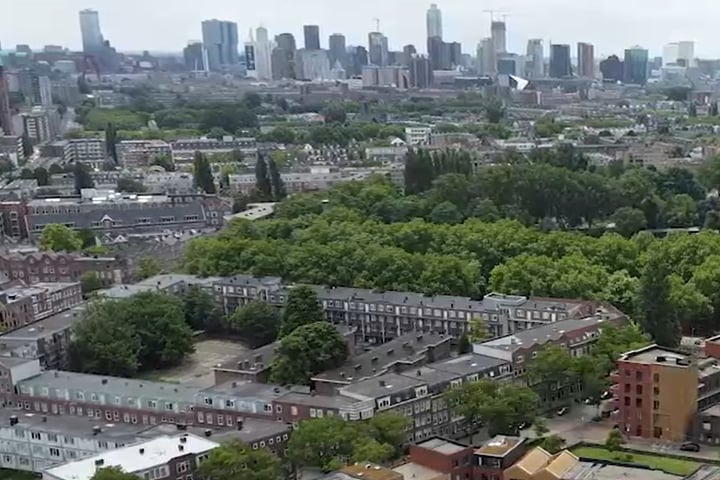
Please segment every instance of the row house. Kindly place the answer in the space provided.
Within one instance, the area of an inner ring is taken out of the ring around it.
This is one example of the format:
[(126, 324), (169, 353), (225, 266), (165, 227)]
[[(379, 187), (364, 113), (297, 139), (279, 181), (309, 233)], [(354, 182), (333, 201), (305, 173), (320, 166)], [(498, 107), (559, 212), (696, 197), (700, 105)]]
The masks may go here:
[(31, 286), (12, 286), (0, 291), (0, 302), (5, 306), (0, 313), (0, 329), (7, 331), (16, 329), (36, 322), (61, 312), (68, 310), (82, 302), (82, 295), (80, 282), (72, 283), (38, 283)]
[(17, 279), (30, 284), (49, 282), (78, 282), (86, 272), (93, 272), (100, 279), (104, 286), (108, 286), (125, 281), (128, 277), (128, 263), (115, 257), (86, 256), (62, 252), (16, 251), (0, 255), (0, 272), (10, 279)]
[[(484, 321), (491, 336), (496, 337), (576, 318), (583, 318), (596, 312), (599, 307), (595, 302), (559, 299), (530, 298), (492, 293), (479, 300), (454, 296), (426, 296), (418, 293), (368, 290), (355, 288), (315, 286), (316, 292), (328, 320), (334, 323), (357, 327), (363, 340), (368, 342), (383, 343), (407, 333), (444, 333), (457, 337), (467, 332), (470, 321), (477, 317)], [(283, 284), (280, 278), (239, 275), (215, 283), (215, 300), (228, 314), (238, 307), (253, 301), (265, 301), (279, 307), (283, 306), (291, 287)]]

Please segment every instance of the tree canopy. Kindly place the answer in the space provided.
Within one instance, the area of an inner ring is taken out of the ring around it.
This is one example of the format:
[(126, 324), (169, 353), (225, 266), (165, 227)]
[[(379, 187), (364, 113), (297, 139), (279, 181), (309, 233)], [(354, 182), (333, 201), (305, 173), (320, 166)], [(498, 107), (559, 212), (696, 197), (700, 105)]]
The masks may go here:
[(279, 459), (268, 450), (263, 448), (259, 449), (253, 449), (247, 444), (237, 441), (231, 441), (211, 450), (208, 456), (199, 466), (196, 472), (199, 478), (206, 480), (275, 480), (282, 477), (281, 463)]
[(82, 240), (77, 233), (64, 225), (58, 224), (48, 224), (43, 229), (40, 238), (40, 245), (43, 250), (73, 252), (80, 250), (83, 245)]

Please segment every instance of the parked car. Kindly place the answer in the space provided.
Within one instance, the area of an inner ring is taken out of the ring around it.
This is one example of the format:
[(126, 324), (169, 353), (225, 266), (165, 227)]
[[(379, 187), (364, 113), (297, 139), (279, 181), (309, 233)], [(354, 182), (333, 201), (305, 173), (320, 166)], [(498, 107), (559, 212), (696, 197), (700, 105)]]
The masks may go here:
[(518, 425), (518, 429), (520, 430), (524, 430), (530, 427), (531, 426), (531, 422), (523, 422)]
[(600, 400), (606, 400), (612, 397), (612, 392), (609, 390), (607, 390), (603, 392), (600, 398), (602, 399)]
[(571, 410), (567, 407), (563, 407), (557, 410), (556, 415), (558, 416), (563, 416), (567, 414)]
[(680, 447), (680, 451), (697, 452), (701, 451), (700, 450), (700, 446), (698, 443), (692, 442), (684, 442)]

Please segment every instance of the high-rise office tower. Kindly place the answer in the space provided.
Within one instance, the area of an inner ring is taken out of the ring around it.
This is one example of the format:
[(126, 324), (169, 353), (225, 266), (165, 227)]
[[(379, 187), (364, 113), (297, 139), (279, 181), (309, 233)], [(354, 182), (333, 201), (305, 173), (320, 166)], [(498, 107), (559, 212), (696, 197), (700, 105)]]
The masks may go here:
[[(402, 65), (409, 66), (411, 62), (415, 55), (417, 55), (417, 50), (415, 46), (411, 44), (403, 46)], [(427, 60), (427, 57), (424, 58)]]
[(446, 44), (448, 58), (451, 68), (455, 68), (456, 67), (462, 65), (462, 45), (458, 42), (450, 42)]
[(3, 131), (4, 135), (13, 135), (14, 129), (13, 130), (12, 118), (8, 95), (8, 89), (6, 73), (0, 59), (0, 129)]
[(288, 32), (275, 36), (276, 47), (273, 49), (271, 61), (273, 79), (278, 80), (295, 78), (295, 64), (296, 44), (294, 36)]
[(315, 25), (306, 25), (303, 27), (304, 35), (304, 45), (306, 50), (320, 50), (320, 41), (319, 26)]
[(427, 38), (438, 37), (442, 39), (443, 35), (442, 14), (440, 9), (438, 8), (436, 4), (431, 4), (430, 8), (428, 9), (426, 17), (427, 29)]
[(329, 56), (331, 68), (334, 69), (338, 65), (347, 70), (349, 66), (347, 58), (347, 52), (346, 39), (344, 35), (337, 33), (329, 36)]
[(477, 51), (478, 63), (478, 75), (493, 76), (497, 74), (497, 56), (495, 47), (492, 38), (484, 38), (478, 45)]
[(638, 46), (636, 46), (625, 50), (624, 63), (624, 72), (623, 79), (624, 83), (633, 84), (644, 85), (647, 83), (648, 73), (648, 50)]
[(668, 43), (663, 49), (663, 65), (675, 65), (689, 67), (693, 67), (695, 62), (694, 55), (694, 42), (690, 41), (683, 41), (679, 42)]
[(549, 76), (552, 78), (564, 78), (572, 76), (572, 68), (570, 52), (570, 46), (565, 44), (550, 44), (550, 53)]
[(79, 16), (82, 39), (83, 49), (84, 52), (97, 52), (103, 49), (104, 43), (104, 39), (101, 31), (98, 12), (91, 9), (87, 9), (79, 11)]
[(50, 81), (47, 76), (38, 74), (34, 69), (26, 68), (17, 72), (17, 77), (20, 91), (31, 105), (36, 106), (52, 106), (52, 93)]
[(190, 41), (183, 51), (184, 62), (187, 70), (194, 71), (207, 71), (207, 60), (203, 44), (199, 41)]
[(505, 22), (497, 21), (493, 21), (491, 24), (491, 35), (495, 50), (497, 54), (503, 54), (507, 52), (506, 34), (507, 35)]
[(604, 81), (620, 82), (623, 81), (624, 68), (624, 64), (617, 55), (610, 55), (608, 58), (600, 62), (600, 69)]
[(527, 61), (526, 65), (527, 71), (527, 76), (533, 79), (542, 78), (544, 75), (544, 56), (543, 39), (529, 39), (527, 46), (527, 53), (526, 51)]
[(236, 23), (214, 19), (202, 22), (203, 43), (206, 50), (208, 70), (217, 71), (222, 70), (237, 64), (239, 60), (238, 49), (238, 32)]
[(414, 54), (410, 60), (409, 67), (409, 76), (410, 86), (413, 88), (417, 88), (422, 89), (427, 88), (432, 84), (433, 72), (431, 66), (430, 60), (425, 56), (418, 55)]
[(583, 78), (594, 78), (595, 74), (594, 46), (588, 43), (580, 42), (577, 46), (577, 57), (578, 61), (577, 76)]
[(263, 27), (258, 27), (255, 32), (254, 51), (254, 56), (255, 66), (253, 78), (264, 81), (271, 80), (272, 78), (271, 55), (271, 45), (268, 34), (267, 29)]
[(428, 40), (428, 52), (432, 67), (433, 70), (449, 70), (451, 67), (451, 59), (450, 44), (446, 43), (439, 37), (430, 37)]
[(376, 66), (388, 66), (388, 38), (379, 32), (370, 32), (368, 38), (368, 46), (369, 64)]
[(363, 46), (356, 46), (352, 52), (352, 61), (353, 67), (352, 69), (353, 75), (358, 76), (362, 74), (363, 67), (367, 66), (369, 63), (369, 57), (368, 50)]

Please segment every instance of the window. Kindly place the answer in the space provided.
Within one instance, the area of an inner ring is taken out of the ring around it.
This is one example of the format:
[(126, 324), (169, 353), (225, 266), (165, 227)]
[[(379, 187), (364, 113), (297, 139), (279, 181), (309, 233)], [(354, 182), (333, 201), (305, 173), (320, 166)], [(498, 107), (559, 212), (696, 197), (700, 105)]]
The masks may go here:
[(625, 398), (624, 396), (624, 405), (626, 406), (630, 406), (630, 397), (626, 396)]
[(47, 434), (48, 440), (50, 442), (54, 443), (58, 443), (58, 436), (55, 434)]
[(658, 383), (660, 380), (659, 376), (660, 377), (658, 373), (655, 373), (653, 376), (653, 381), (654, 383)]
[(60, 450), (57, 448), (51, 447), (49, 450), (51, 456), (58, 457), (60, 457)]
[(642, 400), (641, 398), (637, 398), (635, 404), (636, 407), (638, 408), (642, 407)]
[(643, 373), (641, 371), (637, 371), (636, 374), (636, 381), (641, 382), (643, 378)]
[(41, 438), (41, 434), (37, 432), (31, 432), (31, 439), (36, 440), (40, 440)]
[(636, 385), (636, 394), (638, 395), (642, 395), (643, 391), (643, 389), (642, 385)]
[(660, 407), (660, 402), (658, 400), (654, 400), (656, 401), (653, 401), (653, 408), (654, 410), (658, 410)]
[(108, 442), (106, 441), (99, 441), (98, 443), (98, 447), (101, 449), (107, 449), (108, 447)]
[(174, 407), (173, 403), (170, 402), (166, 402), (165, 405), (165, 409), (168, 410), (173, 410), (174, 408)]

